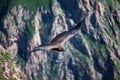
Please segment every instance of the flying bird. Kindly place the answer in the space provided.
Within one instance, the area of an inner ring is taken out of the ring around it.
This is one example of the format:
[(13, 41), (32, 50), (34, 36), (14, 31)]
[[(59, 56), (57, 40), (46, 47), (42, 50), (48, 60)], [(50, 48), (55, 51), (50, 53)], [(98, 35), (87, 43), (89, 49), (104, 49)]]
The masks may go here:
[(54, 38), (53, 38), (51, 42), (47, 44), (44, 44), (34, 47), (32, 51), (30, 52), (34, 52), (39, 50), (50, 51), (48, 50), (60, 51), (64, 51), (64, 50), (62, 46), (65, 42), (76, 34), (77, 34), (81, 27), (82, 21), (82, 19), (75, 27), (67, 31), (65, 31), (59, 34)]

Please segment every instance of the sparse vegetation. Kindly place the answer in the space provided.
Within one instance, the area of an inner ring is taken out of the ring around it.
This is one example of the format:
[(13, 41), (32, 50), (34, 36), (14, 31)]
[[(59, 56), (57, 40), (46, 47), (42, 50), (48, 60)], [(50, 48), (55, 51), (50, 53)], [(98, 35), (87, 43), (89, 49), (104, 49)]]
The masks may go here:
[(84, 35), (84, 38), (89, 46), (89, 48), (92, 44), (93, 43), (94, 43), (92, 39), (91, 39), (86, 35)]
[(116, 9), (120, 9), (120, 2), (119, 4), (118, 0), (106, 0), (107, 5), (110, 6), (114, 7)]
[[(90, 60), (90, 59), (88, 56), (84, 55), (84, 51), (82, 54), (82, 49), (80, 52), (75, 45), (75, 46), (71, 48), (71, 46), (67, 50), (69, 50), (71, 51), (70, 58), (72, 58), (70, 65), (71, 66), (72, 66), (69, 70), (69, 62), (69, 58), (66, 60), (65, 55), (64, 57), (66, 61), (67, 62), (64, 66), (64, 63), (63, 63), (58, 64), (54, 63), (55, 60), (54, 59), (54, 58), (48, 55), (47, 56), (48, 62), (45, 64), (43, 64), (44, 62), (40, 65), (36, 65), (38, 70), (41, 66), (42, 68), (37, 73), (36, 78), (34, 78), (34, 73), (35, 72), (31, 73), (32, 78), (36, 80), (42, 80), (44, 76), (48, 78), (50, 80), (56, 80), (61, 72), (63, 71), (65, 72), (61, 74), (64, 75), (65, 79), (67, 79), (66, 77), (67, 73), (70, 73), (70, 76), (73, 75), (73, 79), (77, 75), (74, 73), (78, 73), (78, 77), (80, 76), (81, 79), (85, 79), (83, 78), (87, 76), (90, 77), (92, 80), (92, 77), (96, 76), (96, 80), (99, 76), (103, 77), (104, 72), (99, 72), (99, 67), (94, 66), (97, 65), (94, 60), (95, 59)], [(34, 24), (33, 26), (32, 24), (32, 20), (34, 20), (34, 15), (38, 7), (42, 6), (47, 9), (49, 9), (52, 0), (10, 0), (9, 9), (10, 11), (16, 4), (18, 5), (22, 5), (26, 10), (30, 10), (30, 19), (28, 20), (24, 20), (24, 17), (23, 19), (25, 23), (24, 32), (22, 33), (25, 39), (25, 41), (23, 38), (23, 42), (29, 42), (32, 38), (35, 32)], [(109, 52), (107, 52), (107, 48), (108, 50), (109, 47), (103, 44), (102, 45), (102, 40), (100, 44), (99, 41), (99, 40), (94, 41), (94, 39), (90, 39), (92, 38), (86, 35), (83, 35), (83, 37), (81, 41), (80, 42), (83, 40), (85, 41), (85, 44), (83, 43), (82, 47), (87, 43), (88, 46), (92, 54), (95, 55), (99, 63), (99, 59), (103, 65), (103, 69), (104, 67), (106, 71), (107, 69), (107, 68), (104, 64), (105, 62), (106, 64)], [(6, 53), (0, 54), (0, 80), (13, 80), (10, 74), (10, 79), (5, 78), (4, 74), (4, 70), (3, 68), (4, 62), (8, 62), (9, 67), (12, 72), (14, 72), (15, 67), (17, 66), (16, 63), (13, 63), (11, 56), (9, 52), (4, 52)], [(100, 26), (99, 28), (103, 28), (103, 31), (101, 31), (101, 36), (106, 35), (104, 36), (112, 39), (109, 40), (114, 39), (115, 39), (115, 34), (114, 36), (113, 30), (117, 31), (119, 28), (116, 24), (112, 24), (113, 28), (111, 28), (110, 23), (113, 22), (109, 20), (109, 15), (107, 15), (108, 17), (105, 17), (104, 20), (106, 26), (105, 28)], [(45, 41), (41, 41), (41, 42), (45, 43), (43, 42), (48, 42), (44, 40), (45, 37), (46, 39), (50, 33), (51, 29), (51, 25), (49, 26), (47, 22), (47, 20), (44, 26), (40, 24), (41, 26), (40, 36), (42, 37), (43, 36), (44, 38), (40, 38)], [(120, 4), (119, 6), (118, 0), (105, 0), (107, 3), (107, 5), (109, 5), (116, 8), (116, 9), (120, 9)], [(17, 63), (21, 65), (22, 67), (26, 67), (26, 63), (24, 59), (21, 56), (17, 55), (18, 59)], [(115, 65), (114, 67), (115, 71), (116, 72), (120, 70), (120, 61), (118, 60)], [(18, 43), (18, 48), (19, 52), (17, 53), (20, 53), (24, 55), (24, 53), (26, 58), (25, 50), (27, 53), (27, 49), (20, 49)], [(117, 38), (115, 41), (116, 44), (112, 46), (116, 48), (117, 44), (119, 44), (119, 40), (117, 43)], [(74, 41), (74, 42), (81, 49), (81, 45), (79, 45), (80, 43), (78, 43)], [(78, 7), (76, 4), (77, 2), (71, 6), (73, 6), (73, 8), (77, 6)], [(95, 1), (103, 2), (104, 0), (97, 0)], [(99, 39), (99, 33), (98, 35), (94, 34), (96, 35), (97, 39)], [(61, 8), (64, 9), (63, 5), (60, 4)], [(71, 14), (70, 10), (69, 9), (67, 13), (69, 13)], [(4, 5), (0, 3), (0, 9), (2, 5), (3, 6)], [(70, 43), (72, 45), (72, 39), (71, 38)], [(100, 63), (100, 71), (102, 66)], [(74, 15), (73, 14), (70, 18), (74, 17)], [(106, 38), (104, 39), (102, 39), (107, 41), (108, 40)], [(115, 49), (111, 49), (111, 50), (116, 51)], [(92, 15), (90, 15), (90, 18), (92, 18)], [(4, 1), (9, 1), (7, 0), (1, 0)], [(85, 29), (87, 30), (86, 28), (82, 28), (85, 30)], [(75, 1), (73, 0), (72, 2), (75, 2), (76, 0)], [(2, 34), (2, 30), (0, 33), (1, 34)], [(90, 68), (89, 65), (92, 65)], [(88, 35), (92, 35), (90, 34), (88, 33)], [(40, 57), (42, 59), (45, 61), (44, 59)], [(52, 61), (53, 59), (54, 61), (52, 63)], [(21, 41), (18, 42), (22, 42), (22, 39)], [(87, 52), (87, 50), (85, 49), (86, 50), (85, 52)], [(69, 23), (68, 20), (67, 23)], [(112, 58), (112, 56), (109, 57)], [(62, 64), (62, 66), (61, 68), (61, 64)], [(72, 69), (70, 69), (73, 68), (73, 72)], [(93, 76), (90, 75), (94, 74), (93, 75)], [(98, 75), (98, 76), (95, 75), (99, 74)], [(12, 24), (15, 25), (17, 24)], [(81, 39), (76, 39), (79, 40)], [(68, 67), (67, 69), (65, 68)], [(42, 23), (44, 24), (44, 22)], [(49, 23), (51, 24), (53, 23)], [(65, 53), (67, 53), (66, 51)], [(69, 4), (68, 5), (69, 7)], [(92, 5), (91, 6), (92, 8)], [(67, 8), (66, 9), (67, 11)], [(107, 11), (106, 12), (107, 14)], [(59, 23), (59, 20), (58, 21)], [(99, 26), (99, 23), (98, 24)], [(18, 36), (19, 38), (19, 35)], [(21, 37), (20, 38), (21, 40)], [(21, 48), (21, 45), (20, 46)], [(83, 49), (85, 48), (82, 48)], [(71, 50), (72, 49), (74, 50)], [(114, 52), (113, 53), (114, 55)], [(46, 55), (45, 56), (46, 58)], [(59, 56), (58, 57), (59, 59)], [(28, 63), (29, 65), (29, 62)], [(46, 68), (43, 68), (44, 67)], [(63, 67), (63, 70), (62, 68)], [(89, 70), (90, 69), (92, 70)], [(61, 71), (58, 71), (59, 70)], [(27, 73), (28, 75), (28, 72)]]
[[(53, 64), (56, 64), (54, 63), (50, 60), (48, 60), (46, 64), (48, 64), (46, 65), (50, 67), (49, 68), (46, 73), (47, 75), (48, 80), (56, 80), (56, 78), (55, 77), (58, 71), (57, 67), (59, 66)], [(36, 74), (35, 80), (40, 80), (41, 79), (42, 80), (43, 79), (43, 75), (44, 75), (41, 69), (37, 71), (37, 76)]]
[(107, 6), (111, 6), (116, 9), (120, 9), (120, 1), (116, 0), (95, 0), (98, 2), (106, 3)]
[(43, 73), (41, 71), (43, 70), (40, 71), (39, 69), (37, 72), (37, 77), (36, 75), (35, 80), (42, 80)]
[(103, 2), (103, 0), (95, 0), (98, 2)]
[(52, 2), (52, 0), (11, 0), (11, 5), (10, 3), (9, 9), (13, 8), (15, 5), (21, 5), (26, 9), (32, 11), (34, 11), (34, 13), (37, 9), (38, 8), (41, 6), (46, 7), (44, 8), (49, 9)]
[(93, 47), (94, 53), (96, 53), (96, 56), (100, 57), (98, 58), (100, 59), (104, 62), (106, 62), (107, 58), (107, 50), (106, 46), (97, 42), (98, 43), (95, 43)]
[(57, 74), (57, 66), (55, 65), (54, 64), (52, 61), (48, 61), (47, 63), (50, 67), (50, 71), (49, 72), (51, 73), (47, 74), (49, 80), (56, 80), (54, 76)]
[(87, 43), (90, 49), (94, 51), (95, 54), (96, 52), (96, 56), (98, 56), (101, 60), (106, 61), (107, 57), (107, 50), (105, 45), (100, 43), (101, 42), (97, 41), (95, 42), (86, 35), (84, 35), (83, 39), (84, 37), (84, 39)]
[(25, 67), (26, 62), (25, 64), (25, 60), (18, 55), (17, 56), (17, 63), (23, 67), (24, 65)]
[(5, 52), (4, 52), (2, 56), (3, 56), (6, 61), (10, 61), (11, 59), (11, 54), (7, 51)]
[[(41, 24), (41, 28), (40, 32), (42, 39), (43, 44), (44, 42), (48, 42), (49, 39), (47, 39), (50, 34), (51, 29), (50, 26), (50, 25)], [(47, 36), (46, 37), (46, 35), (47, 35)]]
[(33, 36), (35, 32), (35, 30), (34, 25), (33, 27), (30, 20), (26, 21), (25, 20), (26, 24), (24, 34), (24, 36), (27, 42), (29, 42)]
[(115, 59), (115, 69), (116, 71), (120, 70), (120, 63), (119, 59)]
[(87, 59), (87, 56), (85, 55), (80, 51), (74, 48), (75, 49), (73, 49), (76, 54), (77, 52), (76, 57), (77, 55), (80, 59), (84, 60)]
[[(13, 62), (12, 58), (10, 57), (12, 57), (10, 53), (7, 51), (6, 51), (0, 54), (0, 80), (16, 80), (14, 76), (13, 78), (13, 75), (16, 75), (16, 71), (14, 69), (18, 67), (16, 66), (17, 64)], [(22, 71), (21, 73), (19, 72), (18, 72), (19, 76), (22, 76), (23, 77)], [(19, 78), (19, 77), (18, 76), (18, 78)]]
[(104, 19), (105, 25), (106, 25), (106, 29), (105, 29), (107, 33), (110, 37), (111, 39), (115, 39), (115, 36), (114, 35), (111, 27), (113, 27), (112, 24), (112, 22), (110, 21), (108, 16), (107, 15)]
[[(0, 11), (3, 7), (7, 7), (9, 9), (5, 11), (7, 11), (7, 12), (11, 11), (12, 8), (16, 5), (21, 5), (21, 6), (25, 8), (23, 9), (31, 10), (29, 11), (34, 12), (34, 15), (39, 7), (40, 9), (40, 6), (42, 6), (47, 9), (50, 9), (51, 3), (52, 5), (52, 0), (10, 0), (9, 5), (6, 5), (8, 1), (9, 0), (1, 0), (0, 3)], [(31, 23), (31, 22), (33, 19), (28, 20), (30, 21), (26, 21), (26, 25), (24, 35), (25, 33), (27, 41), (29, 41), (33, 36), (34, 32), (34, 28)], [(4, 17), (6, 15), (5, 13)]]

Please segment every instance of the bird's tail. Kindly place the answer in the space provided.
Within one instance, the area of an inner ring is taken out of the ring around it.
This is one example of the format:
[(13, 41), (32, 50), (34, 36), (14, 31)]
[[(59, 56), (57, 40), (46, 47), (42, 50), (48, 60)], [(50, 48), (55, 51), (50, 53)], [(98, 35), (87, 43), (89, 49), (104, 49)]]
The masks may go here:
[(30, 52), (30, 53), (35, 52), (41, 50), (42, 50), (41, 45), (34, 47)]
[(39, 48), (35, 47), (36, 48), (32, 48), (34, 49), (30, 51), (30, 53), (35, 52), (41, 50)]

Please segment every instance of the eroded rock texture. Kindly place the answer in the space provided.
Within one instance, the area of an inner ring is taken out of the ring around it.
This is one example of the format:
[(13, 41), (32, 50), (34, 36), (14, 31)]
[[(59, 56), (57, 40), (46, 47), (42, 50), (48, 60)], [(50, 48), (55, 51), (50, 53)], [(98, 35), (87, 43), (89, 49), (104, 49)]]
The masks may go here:
[[(19, 5), (15, 5), (10, 11), (4, 19), (1, 27), (2, 27), (0, 31), (0, 43), (5, 49), (10, 51), (14, 59), (18, 54), (20, 57), (26, 63), (23, 65), (21, 65), (23, 70), (25, 71), (25, 80), (119, 80), (120, 78), (119, 76), (120, 72), (120, 9), (115, 7), (112, 5), (107, 4), (107, 0), (102, 2), (98, 0), (63, 0), (53, 0), (52, 4), (49, 9), (44, 8), (43, 6), (39, 7), (35, 13), (26, 9), (23, 6)], [(78, 34), (66, 42), (63, 46), (66, 50), (63, 52), (41, 51), (30, 53), (28, 52), (31, 50), (36, 46), (42, 44), (49, 43), (56, 35), (73, 27), (81, 20), (82, 16), (87, 13), (87, 14), (84, 21), (83, 21), (81, 29)], [(118, 5), (120, 2), (118, 1), (117, 2)]]

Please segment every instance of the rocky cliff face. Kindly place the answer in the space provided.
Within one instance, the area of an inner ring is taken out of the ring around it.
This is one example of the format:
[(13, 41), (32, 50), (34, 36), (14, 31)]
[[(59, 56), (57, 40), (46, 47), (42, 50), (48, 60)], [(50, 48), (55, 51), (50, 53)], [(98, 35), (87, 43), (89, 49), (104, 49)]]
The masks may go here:
[[(22, 70), (25, 72), (25, 80), (119, 80), (120, 78), (119, 76), (120, 72), (120, 7), (119, 9), (120, 1), (116, 1), (112, 0), (108, 1), (94, 0), (73, 0), (69, 1), (65, 0), (53, 0), (49, 7), (49, 9), (44, 6), (36, 7), (38, 8), (34, 11), (30, 10), (21, 4), (15, 5), (9, 11), (4, 18), (0, 19), (2, 23), (1, 22), (0, 29), (0, 44), (7, 50), (12, 54), (12, 59), (18, 58), (16, 63), (20, 65)], [(56, 52), (48, 51), (50, 52), (42, 51), (38, 51), (33, 53), (29, 53), (29, 51), (33, 49), (33, 47), (37, 46), (38, 45), (47, 43), (53, 39), (56, 35), (71, 28), (81, 20), (82, 16), (87, 13), (88, 14), (85, 18), (85, 20), (83, 21), (81, 29), (78, 34), (66, 42), (63, 46), (65, 49), (65, 51), (60, 53)], [(0, 49), (0, 53), (4, 49)], [(0, 14), (2, 13), (1, 11)]]

